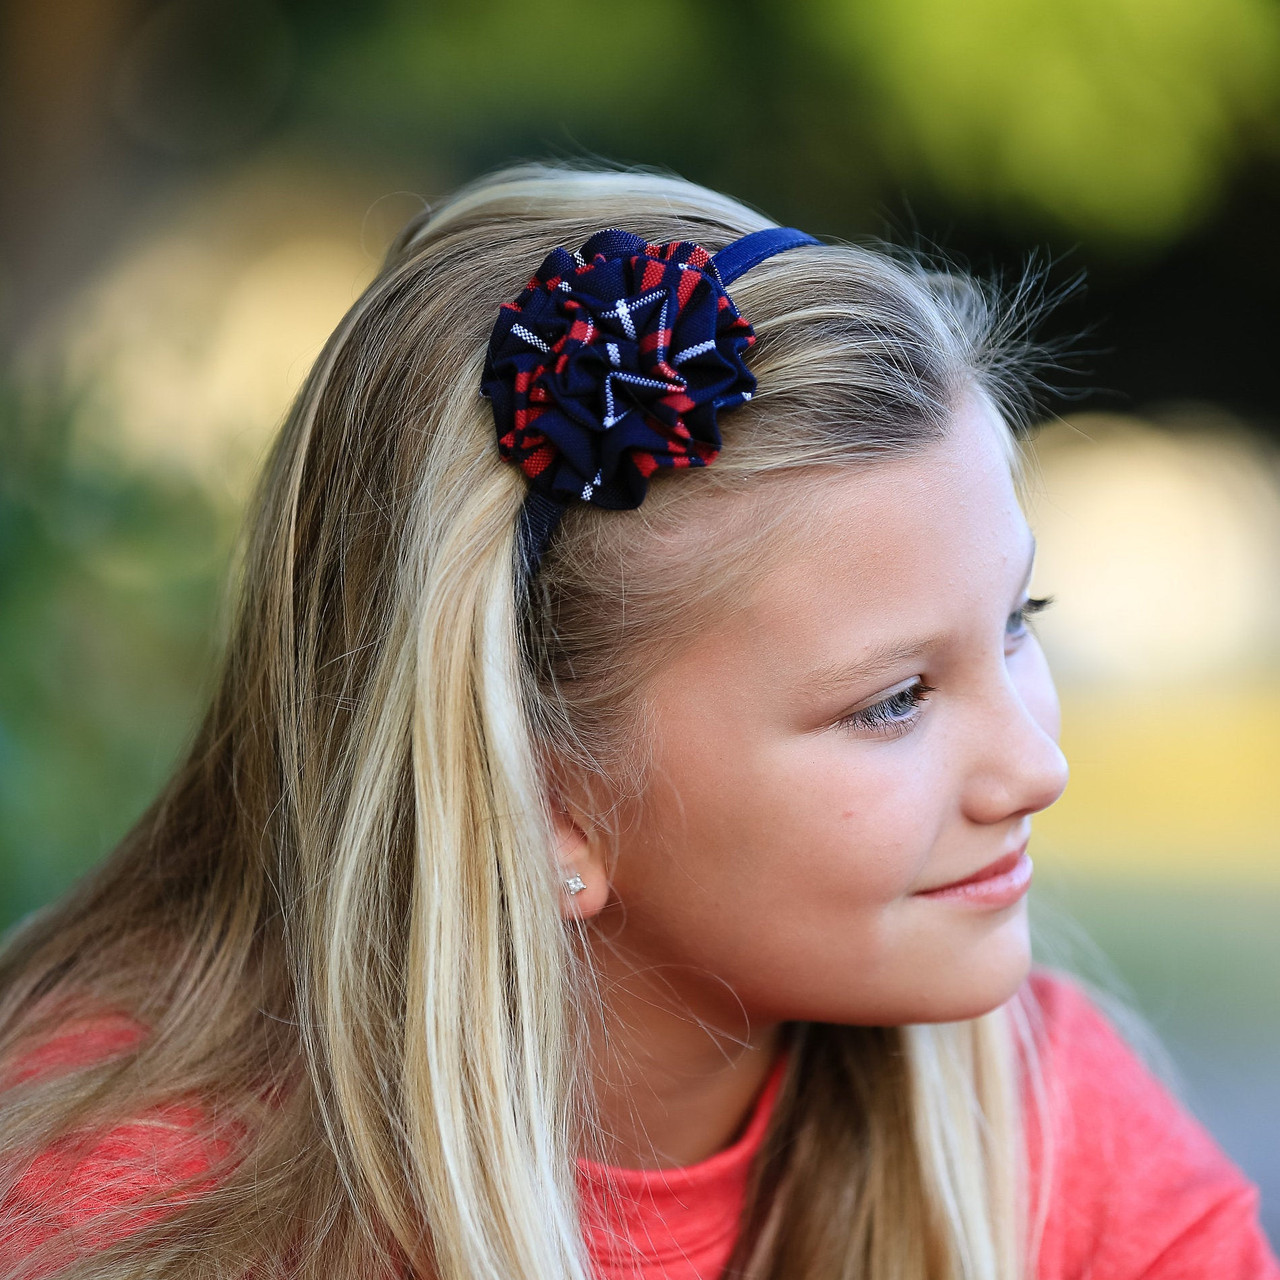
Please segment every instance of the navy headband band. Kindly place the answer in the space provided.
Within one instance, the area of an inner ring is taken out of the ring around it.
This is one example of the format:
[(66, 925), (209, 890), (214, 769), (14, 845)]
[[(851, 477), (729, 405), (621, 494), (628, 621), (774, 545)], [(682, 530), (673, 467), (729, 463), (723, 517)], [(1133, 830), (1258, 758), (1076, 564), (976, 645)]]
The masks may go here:
[(577, 253), (554, 249), (517, 299), (501, 307), (488, 347), (481, 391), (492, 403), (500, 455), (521, 468), (530, 484), (519, 525), (520, 556), (526, 580), (531, 580), (568, 504), (581, 500), (610, 510), (639, 507), (655, 471), (710, 465), (721, 448), (716, 414), (751, 399), (757, 382), (741, 358), (756, 337), (724, 288), (767, 258), (789, 249), (821, 243), (797, 228), (769, 228), (743, 236), (714, 255), (685, 240), (654, 245), (631, 233), (612, 228), (595, 233)]
[(717, 252), (711, 259), (723, 285), (728, 285), (768, 258), (786, 250), (820, 243), (817, 239), (795, 228), (770, 227), (744, 236)]

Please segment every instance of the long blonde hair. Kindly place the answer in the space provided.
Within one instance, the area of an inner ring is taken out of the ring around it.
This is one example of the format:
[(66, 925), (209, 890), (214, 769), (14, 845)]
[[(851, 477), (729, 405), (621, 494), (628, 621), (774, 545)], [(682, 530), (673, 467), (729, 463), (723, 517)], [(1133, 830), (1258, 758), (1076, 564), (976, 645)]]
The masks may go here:
[[(492, 319), (549, 250), (619, 224), (653, 241), (694, 240), (713, 250), (769, 222), (743, 205), (673, 177), (524, 165), (477, 182), (407, 228), (314, 367), (278, 440), (257, 495), (244, 562), (241, 604), (217, 692), (192, 750), (150, 812), (78, 891), (19, 930), (0, 961), (0, 1053), (10, 1060), (77, 1011), (122, 1010), (148, 1030), (139, 1044), (74, 1072), (13, 1086), (0, 1099), (0, 1159), (9, 1180), (60, 1136), (118, 1123), (162, 1103), (195, 1098), (226, 1155), (210, 1180), (165, 1190), (167, 1212), (68, 1268), (67, 1276), (432, 1276), (444, 1280), (583, 1280), (588, 1275), (574, 1202), (574, 1155), (581, 1149), (582, 1041), (592, 977), (560, 916), (546, 799), (550, 762), (565, 762), (598, 781), (603, 824), (618, 795), (644, 791), (643, 671), (749, 574), (767, 520), (730, 552), (714, 531), (727, 497), (803, 468), (864, 466), (939, 438), (962, 395), (977, 390), (1016, 418), (1021, 340), (1008, 312), (972, 281), (907, 256), (837, 244), (792, 250), (751, 270), (732, 290), (756, 330), (757, 399), (723, 418), (724, 450), (715, 466), (655, 484), (636, 512), (569, 511), (530, 593), (516, 572), (515, 531), (526, 482), (497, 456), (490, 407), (477, 392)], [(759, 1162), (734, 1266), (751, 1277), (995, 1280), (1025, 1274), (1030, 1249), (1018, 1096), (1031, 1046), (1027, 1011), (1017, 1002), (968, 1023), (904, 1027), (797, 1026), (787, 1081)], [(697, 519), (709, 529), (692, 562), (673, 533)]]

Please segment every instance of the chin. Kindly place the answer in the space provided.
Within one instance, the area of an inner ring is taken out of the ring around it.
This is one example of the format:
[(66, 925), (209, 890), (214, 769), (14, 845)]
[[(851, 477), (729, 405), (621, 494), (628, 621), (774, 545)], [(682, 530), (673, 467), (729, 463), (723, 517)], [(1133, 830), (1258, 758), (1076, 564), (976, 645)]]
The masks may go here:
[(1032, 964), (1031, 948), (1023, 930), (1023, 942), (999, 947), (992, 945), (966, 963), (960, 960), (944, 982), (938, 983), (924, 1003), (921, 1016), (910, 1020), (921, 1022), (957, 1022), (979, 1017), (1003, 1005), (1014, 996), (1029, 975)]
[(806, 1003), (803, 1007), (787, 1009), (780, 1017), (776, 1009), (769, 1012), (774, 1020), (812, 1021), (846, 1025), (892, 1026), (960, 1022), (986, 1015), (1010, 1000), (1024, 983), (1031, 969), (1030, 948), (1021, 951), (975, 957), (970, 964), (959, 960), (944, 973), (913, 974), (905, 983), (875, 993), (859, 992), (856, 1002)]
[(884, 992), (882, 1025), (958, 1022), (980, 1017), (1008, 1002), (1025, 982), (1033, 963), (1026, 912), (1021, 906), (996, 928), (940, 948), (931, 954), (927, 963), (914, 969), (895, 990)]
[[(733, 983), (730, 988), (754, 1024), (795, 1021), (841, 1025), (888, 1026), (966, 1021), (987, 1014), (1009, 1001), (1027, 979), (1033, 963), (1025, 905), (1021, 904), (1001, 920), (969, 918), (959, 931), (950, 926), (925, 939), (915, 938), (907, 948), (891, 956), (882, 954), (873, 966), (829, 964), (824, 972), (792, 973), (781, 983), (775, 971), (761, 985)], [(853, 978), (840, 980), (840, 974), (851, 974)]]

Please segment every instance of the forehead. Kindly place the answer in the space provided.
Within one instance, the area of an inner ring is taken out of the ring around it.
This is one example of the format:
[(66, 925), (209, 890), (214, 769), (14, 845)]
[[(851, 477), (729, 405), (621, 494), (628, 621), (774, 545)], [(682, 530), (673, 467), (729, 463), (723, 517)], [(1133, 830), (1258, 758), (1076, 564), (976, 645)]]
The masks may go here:
[(808, 491), (793, 495), (801, 512), (792, 533), (782, 539), (770, 564), (757, 581), (749, 606), (756, 625), (795, 629), (809, 625), (820, 633), (832, 630), (837, 620), (872, 640), (905, 627), (940, 626), (956, 610), (1017, 589), (1024, 572), (1031, 541), (1011, 473), (1007, 430), (984, 403), (972, 402), (956, 415), (946, 435), (915, 453), (809, 483)]

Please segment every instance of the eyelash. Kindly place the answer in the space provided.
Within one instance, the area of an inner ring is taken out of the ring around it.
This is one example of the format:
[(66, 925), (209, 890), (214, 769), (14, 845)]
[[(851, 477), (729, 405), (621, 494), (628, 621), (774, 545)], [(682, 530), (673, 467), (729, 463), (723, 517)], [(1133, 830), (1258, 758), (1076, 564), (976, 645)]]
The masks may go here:
[[(838, 724), (841, 728), (867, 730), (888, 737), (896, 737), (907, 731), (915, 721), (917, 710), (937, 688), (918, 679), (914, 684), (873, 705), (841, 718)], [(1053, 596), (1028, 598), (1009, 618), (1018, 619), (1019, 625), (1017, 631), (1009, 632), (1006, 625), (1006, 638), (1017, 639), (1028, 633), (1027, 618), (1048, 608), (1055, 601)]]
[(914, 684), (873, 705), (847, 715), (838, 722), (841, 728), (867, 730), (888, 737), (895, 737), (906, 731), (915, 720), (915, 711), (936, 688), (918, 679)]
[(1006, 624), (1006, 637), (1011, 638), (1017, 638), (1028, 632), (1028, 628), (1025, 624), (1027, 617), (1040, 613), (1049, 607), (1054, 603), (1055, 596), (1050, 595), (1043, 597), (1033, 597), (1026, 600), (1014, 613), (1010, 615), (1010, 619), (1018, 618), (1022, 624), (1016, 632), (1008, 632)]

